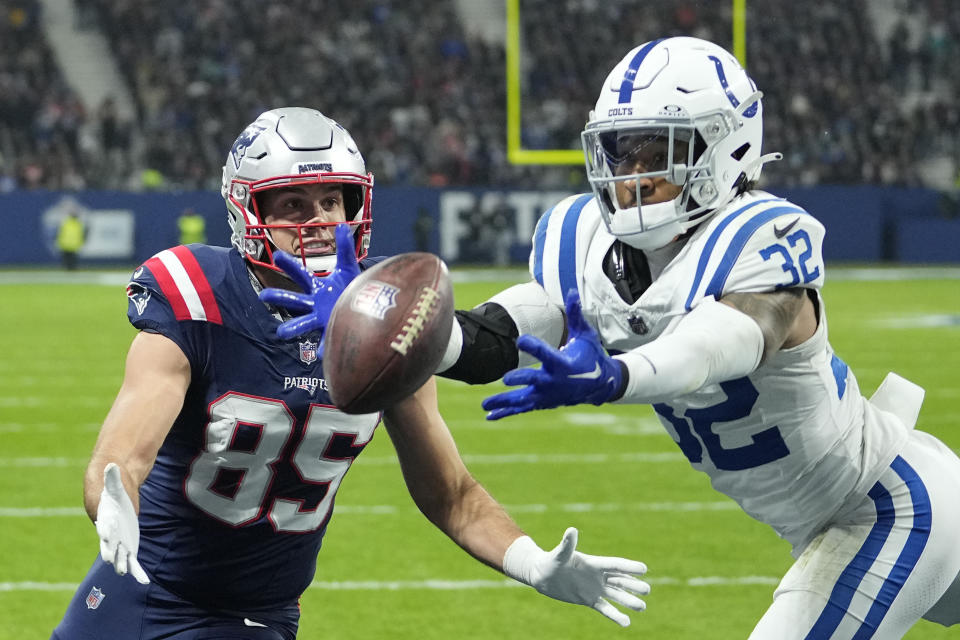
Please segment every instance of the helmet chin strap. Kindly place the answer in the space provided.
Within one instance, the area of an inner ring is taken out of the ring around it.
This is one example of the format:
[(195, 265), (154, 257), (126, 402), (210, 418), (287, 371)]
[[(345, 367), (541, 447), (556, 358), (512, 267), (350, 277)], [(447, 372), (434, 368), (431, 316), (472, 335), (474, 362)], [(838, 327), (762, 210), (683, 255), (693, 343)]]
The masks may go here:
[(305, 260), (306, 268), (314, 272), (332, 272), (336, 266), (337, 258), (335, 254), (329, 255), (307, 257)]
[(646, 251), (650, 251), (662, 248), (684, 233), (683, 227), (676, 223), (670, 223), (656, 229), (649, 231), (626, 235), (618, 235), (618, 239), (634, 248)]

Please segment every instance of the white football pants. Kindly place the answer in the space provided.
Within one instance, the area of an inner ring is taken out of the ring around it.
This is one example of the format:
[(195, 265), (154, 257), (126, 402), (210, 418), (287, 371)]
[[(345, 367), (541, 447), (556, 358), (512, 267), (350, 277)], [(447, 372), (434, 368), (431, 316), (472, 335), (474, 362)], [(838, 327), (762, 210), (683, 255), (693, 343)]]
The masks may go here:
[(932, 435), (913, 430), (903, 450), (878, 480), (860, 506), (831, 525), (807, 546), (776, 589), (773, 602), (750, 636), (750, 640), (893, 640), (901, 638), (922, 616), (948, 626), (960, 621), (960, 458)]

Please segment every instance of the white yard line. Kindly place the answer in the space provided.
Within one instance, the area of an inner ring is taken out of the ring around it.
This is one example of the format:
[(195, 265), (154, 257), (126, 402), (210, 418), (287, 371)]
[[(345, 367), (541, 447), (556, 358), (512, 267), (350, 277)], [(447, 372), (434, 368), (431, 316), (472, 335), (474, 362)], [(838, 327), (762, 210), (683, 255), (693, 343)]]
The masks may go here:
[[(575, 513), (612, 513), (635, 512), (697, 512), (738, 511), (738, 505), (729, 499), (720, 501), (690, 502), (675, 502), (671, 501), (657, 502), (613, 503), (605, 502), (601, 503), (583, 502), (556, 504), (547, 504), (537, 503), (513, 505), (505, 504), (504, 508), (511, 513), (541, 513), (552, 512)], [(0, 518), (40, 518), (85, 517), (87, 513), (80, 507), (0, 507)], [(420, 514), (415, 507), (399, 507), (392, 505), (336, 505), (335, 515), (363, 515), (376, 516), (406, 514), (411, 515)]]
[(896, 267), (844, 267), (828, 268), (828, 280), (869, 281), (916, 280), (933, 279), (960, 279), (960, 267), (952, 266), (900, 266)]
[[(19, 409), (23, 408), (30, 409), (42, 407), (58, 407), (62, 406), (62, 398), (55, 394), (40, 396), (0, 396), (0, 408), (15, 408)], [(109, 406), (103, 399), (97, 398), (71, 398), (71, 405), (88, 408), (98, 408), (104, 406)]]
[(25, 508), (11, 507), (0, 507), (0, 518), (40, 518), (63, 517), (71, 517), (86, 516), (85, 510), (80, 507), (29, 507)]
[(956, 327), (960, 327), (960, 314), (903, 314), (905, 315), (891, 316), (871, 319), (869, 323), (876, 328), (900, 329)]
[(85, 466), (89, 459), (79, 458), (51, 457), (10, 457), (8, 458), (0, 458), (0, 469), (7, 468), (40, 467), (40, 468), (53, 467), (62, 467)]
[[(526, 586), (512, 580), (460, 580), (429, 579), (412, 581), (315, 581), (310, 585), (309, 589), (332, 591), (390, 591), (427, 590), (444, 591), (511, 588)], [(776, 577), (748, 575), (735, 577), (725, 576), (705, 576), (686, 578), (664, 577), (650, 577), (645, 579), (649, 584), (693, 587), (758, 585), (771, 586), (778, 584), (780, 579)], [(44, 591), (49, 592), (74, 592), (79, 584), (67, 582), (56, 582), (22, 581), (20, 582), (0, 582), (0, 592)]]
[[(634, 452), (617, 454), (594, 453), (568, 454), (521, 453), (511, 454), (463, 454), (463, 459), (469, 465), (549, 464), (590, 464), (629, 463), (661, 463), (682, 462), (686, 460), (680, 452)], [(60, 457), (0, 457), (0, 468), (49, 467), (67, 467), (86, 466), (88, 458)], [(397, 459), (393, 456), (362, 456), (357, 459), (362, 466), (397, 466)]]

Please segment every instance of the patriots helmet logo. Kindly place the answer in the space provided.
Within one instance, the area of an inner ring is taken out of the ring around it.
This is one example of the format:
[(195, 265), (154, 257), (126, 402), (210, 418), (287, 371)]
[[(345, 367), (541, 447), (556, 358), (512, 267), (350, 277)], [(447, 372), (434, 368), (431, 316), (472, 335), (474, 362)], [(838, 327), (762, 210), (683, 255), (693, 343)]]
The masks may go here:
[(267, 127), (256, 123), (252, 123), (240, 134), (232, 146), (230, 154), (236, 169), (239, 169), (240, 164), (248, 149), (256, 139)]

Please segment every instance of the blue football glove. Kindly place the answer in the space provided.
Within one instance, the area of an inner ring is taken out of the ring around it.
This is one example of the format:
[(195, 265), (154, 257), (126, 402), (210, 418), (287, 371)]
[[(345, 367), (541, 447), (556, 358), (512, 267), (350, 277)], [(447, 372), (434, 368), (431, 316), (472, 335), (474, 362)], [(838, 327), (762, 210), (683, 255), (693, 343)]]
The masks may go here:
[[(289, 339), (314, 331), (324, 331), (335, 303), (344, 290), (360, 272), (351, 226), (341, 222), (335, 229), (337, 259), (335, 268), (329, 275), (319, 278), (306, 268), (300, 259), (281, 251), (274, 252), (274, 261), (305, 293), (300, 293), (278, 288), (267, 288), (260, 292), (259, 297), (263, 302), (280, 307), (301, 315), (284, 322), (277, 328), (277, 335), (283, 339)], [(322, 358), (324, 343), (322, 338), (318, 350), (318, 358)]]
[(487, 419), (492, 420), (533, 410), (588, 403), (599, 405), (610, 400), (620, 391), (623, 381), (623, 374), (620, 363), (609, 356), (601, 344), (595, 330), (587, 324), (583, 316), (578, 293), (572, 289), (566, 297), (566, 310), (569, 328), (568, 342), (558, 350), (532, 335), (521, 335), (516, 342), (519, 349), (532, 355), (542, 362), (542, 369), (522, 368), (513, 370), (504, 375), (503, 382), (508, 385), (527, 385), (523, 388), (506, 391), (487, 398), (481, 404), (488, 412)]

